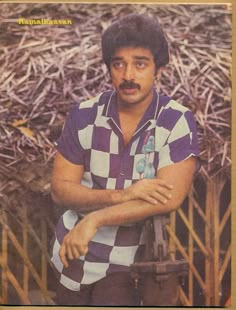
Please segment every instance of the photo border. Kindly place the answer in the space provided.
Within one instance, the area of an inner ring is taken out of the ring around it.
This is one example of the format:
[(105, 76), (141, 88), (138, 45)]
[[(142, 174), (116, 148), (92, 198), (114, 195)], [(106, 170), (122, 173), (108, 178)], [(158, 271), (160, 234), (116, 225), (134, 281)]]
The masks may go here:
[[(14, 0), (8, 1), (0, 0), (0, 5), (4, 3), (70, 3), (89, 4), (93, 3), (98, 4), (151, 4), (200, 4), (204, 5), (215, 4), (232, 4), (232, 50), (233, 56), (232, 60), (232, 123), (231, 127), (232, 155), (232, 169), (231, 167), (232, 175), (231, 180), (232, 206), (234, 206), (236, 201), (236, 191), (234, 191), (234, 187), (236, 180), (236, 168), (234, 164), (234, 160), (236, 151), (235, 131), (236, 115), (235, 109), (233, 105), (233, 102), (236, 102), (236, 89), (234, 89), (236, 77), (236, 56), (235, 52), (236, 48), (236, 43), (234, 38), (236, 37), (236, 6), (233, 2), (233, 0), (226, 1), (214, 0), (216, 1), (208, 0), (194, 0), (190, 2), (186, 0), (179, 1), (175, 0), (163, 1), (156, 0), (150, 1), (133, 0), (127, 1), (122, 0), (118, 1), (109, 1), (103, 0), (97, 1), (89, 0), (85, 1), (75, 0), (68, 1), (58, 0), (40, 0), (36, 1), (30, 0), (20, 1)], [(231, 263), (232, 268), (231, 275), (231, 306), (227, 307), (227, 309), (236, 309), (236, 263), (235, 259), (236, 247), (236, 239), (232, 237), (236, 235), (236, 213), (233, 207), (232, 209), (231, 220), (231, 240), (232, 244)], [(76, 307), (63, 306), (39, 306), (15, 305), (17, 306), (0, 305), (0, 309), (12, 310), (16, 310), (16, 307), (35, 310), (46, 309), (52, 309), (59, 310), (61, 309), (70, 310)], [(221, 309), (223, 308), (214, 306), (210, 307), (196, 307), (186, 307), (190, 309)], [(137, 307), (137, 309), (149, 309), (151, 308), (166, 309), (166, 307)], [(119, 309), (123, 310), (135, 309), (135, 307), (119, 307)], [(83, 307), (75, 306), (80, 309), (94, 309), (98, 307)], [(115, 307), (99, 307), (101, 309), (107, 310), (117, 308)], [(185, 307), (169, 307), (167, 308), (184, 309)]]

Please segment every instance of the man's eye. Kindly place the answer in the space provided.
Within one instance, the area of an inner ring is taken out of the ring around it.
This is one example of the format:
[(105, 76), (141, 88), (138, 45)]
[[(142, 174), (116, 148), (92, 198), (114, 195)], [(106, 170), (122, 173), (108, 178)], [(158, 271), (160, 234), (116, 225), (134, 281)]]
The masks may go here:
[(144, 68), (145, 68), (146, 64), (142, 62), (137, 62), (136, 64), (137, 68), (141, 69)]
[(124, 65), (123, 64), (122, 62), (116, 62), (114, 63), (113, 64), (114, 68), (120, 68)]

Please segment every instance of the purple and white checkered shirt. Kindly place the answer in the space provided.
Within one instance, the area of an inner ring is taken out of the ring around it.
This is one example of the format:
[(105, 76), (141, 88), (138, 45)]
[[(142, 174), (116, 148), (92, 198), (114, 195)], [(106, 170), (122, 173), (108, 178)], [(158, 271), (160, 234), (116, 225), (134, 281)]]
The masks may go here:
[[(116, 94), (113, 90), (106, 92), (92, 99), (74, 106), (69, 114), (64, 126), (62, 134), (57, 143), (57, 149), (66, 159), (75, 164), (84, 166), (84, 174), (81, 184), (94, 189), (124, 189), (141, 178), (151, 178), (155, 176), (158, 169), (183, 160), (191, 156), (199, 156), (196, 128), (194, 118), (190, 110), (166, 96), (161, 96), (154, 90), (153, 100), (144, 115), (128, 145), (124, 145), (116, 104)], [(60, 276), (60, 282), (69, 289), (79, 291), (81, 287), (98, 281), (110, 273), (121, 271), (129, 271), (129, 266), (134, 262), (139, 251), (145, 242), (141, 223), (119, 226), (106, 226), (99, 228), (96, 234), (89, 244), (89, 251), (85, 256), (69, 262), (69, 268), (64, 268), (58, 255), (59, 249), (64, 237), (82, 217), (74, 211), (68, 210), (60, 218), (56, 228), (55, 239), (52, 250), (52, 261)]]

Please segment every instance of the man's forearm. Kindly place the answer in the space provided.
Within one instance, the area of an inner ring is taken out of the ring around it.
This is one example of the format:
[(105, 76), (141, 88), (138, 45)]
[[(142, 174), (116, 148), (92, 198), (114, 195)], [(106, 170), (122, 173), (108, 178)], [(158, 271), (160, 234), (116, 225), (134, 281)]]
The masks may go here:
[(144, 179), (137, 182), (124, 189), (118, 190), (109, 189), (102, 190), (87, 188), (79, 183), (61, 179), (53, 179), (52, 186), (52, 191), (51, 191), (53, 200), (58, 204), (74, 210), (78, 212), (86, 213), (102, 209), (106, 207), (109, 207), (126, 202), (139, 199), (155, 205), (158, 201), (162, 204), (164, 204), (172, 197), (171, 193), (173, 186), (161, 179)]
[(97, 210), (123, 202), (122, 201), (122, 196), (121, 191), (117, 190), (101, 190), (91, 189), (86, 187), (82, 185), (71, 181), (60, 180), (52, 182), (52, 187), (51, 194), (54, 201), (56, 204), (69, 208), (78, 212), (85, 212), (85, 213)]
[(158, 201), (165, 204), (167, 200), (171, 198), (171, 191), (173, 187), (161, 178), (159, 179), (144, 179), (138, 181), (124, 189), (117, 190), (115, 189), (94, 189), (84, 186), (81, 184), (84, 174), (84, 169), (83, 165), (74, 165), (67, 160), (58, 152), (55, 158), (51, 186), (51, 192), (54, 202), (61, 206), (83, 213), (87, 213), (92, 211), (99, 210), (108, 206), (111, 206), (132, 200), (139, 199), (146, 201), (152, 204), (156, 204)]
[(133, 200), (119, 204), (109, 207), (107, 207), (102, 210), (98, 210), (88, 215), (88, 220), (94, 221), (96, 227), (98, 228), (104, 226), (122, 225), (127, 224), (134, 223), (142, 220), (151, 216), (170, 212), (178, 208), (181, 202), (177, 204), (170, 200), (165, 204), (159, 203), (155, 204), (151, 204), (142, 200)]
[(97, 228), (103, 226), (108, 225), (118, 225), (133, 222), (139, 221), (150, 216), (158, 214), (167, 213), (177, 209), (181, 205), (187, 194), (190, 186), (192, 182), (195, 169), (196, 163), (194, 158), (190, 158), (186, 160), (174, 165), (170, 166), (164, 168), (159, 171), (159, 176), (165, 178), (169, 181), (172, 180), (174, 187), (172, 191), (172, 198), (164, 204), (158, 202), (155, 204), (151, 204), (142, 200), (134, 200), (115, 205), (95, 212), (91, 212), (90, 218), (95, 224)]

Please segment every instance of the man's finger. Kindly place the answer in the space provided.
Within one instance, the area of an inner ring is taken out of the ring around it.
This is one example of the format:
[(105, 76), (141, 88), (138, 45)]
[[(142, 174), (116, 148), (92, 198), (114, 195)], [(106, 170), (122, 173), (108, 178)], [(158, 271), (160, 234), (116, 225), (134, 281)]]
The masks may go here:
[(66, 256), (69, 260), (73, 260), (74, 259), (73, 250), (73, 246), (66, 244), (65, 245)]
[(162, 196), (163, 200), (165, 198), (169, 199), (173, 197), (172, 196), (169, 189), (168, 190), (162, 186), (158, 185), (159, 186), (156, 186), (154, 194), (154, 198), (161, 196)]
[(66, 249), (64, 243), (61, 245), (60, 251), (59, 249), (59, 253), (60, 259), (63, 265), (67, 268), (69, 266), (66, 256)]
[(159, 178), (155, 179), (152, 180), (155, 180), (156, 183), (158, 183), (158, 185), (163, 186), (169, 189), (173, 189), (173, 185), (172, 185), (168, 183), (164, 180), (162, 179), (157, 179)]
[(73, 258), (78, 259), (81, 255), (77, 248), (76, 247), (72, 247), (71, 250), (73, 254)]
[(152, 204), (155, 205), (157, 204), (157, 200), (153, 198), (149, 195), (144, 193), (141, 193), (140, 197), (142, 197), (140, 198), (147, 202)]

